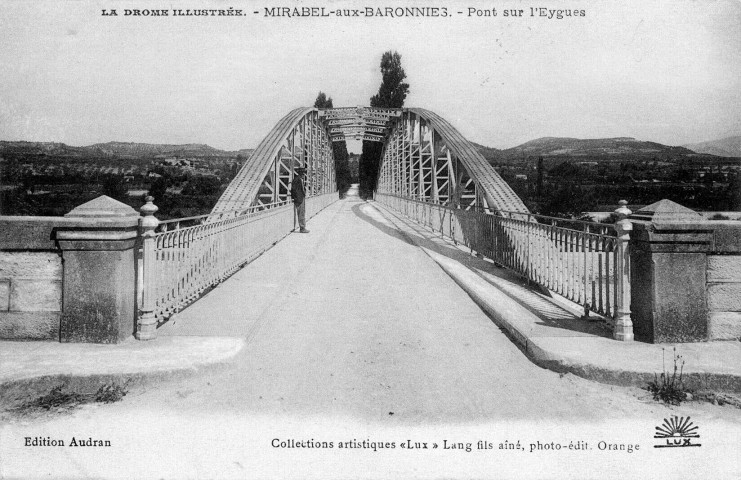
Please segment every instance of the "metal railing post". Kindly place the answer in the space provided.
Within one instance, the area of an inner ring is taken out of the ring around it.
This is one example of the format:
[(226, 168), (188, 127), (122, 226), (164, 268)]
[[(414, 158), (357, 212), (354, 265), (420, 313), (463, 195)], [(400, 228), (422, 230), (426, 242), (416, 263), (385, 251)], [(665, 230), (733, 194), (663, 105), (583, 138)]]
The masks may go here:
[(142, 240), (142, 254), (143, 276), (142, 304), (140, 308), (140, 313), (137, 325), (136, 338), (140, 340), (150, 340), (156, 338), (157, 320), (154, 313), (155, 305), (154, 291), (155, 285), (155, 230), (159, 224), (159, 220), (153, 214), (159, 209), (153, 202), (153, 197), (149, 196), (145, 198), (146, 203), (140, 209), (142, 216), (140, 220), (140, 233)]
[(527, 278), (528, 284), (530, 284), (532, 280), (531, 277), (531, 270), (530, 266), (531, 248), (530, 223), (531, 217), (528, 213), (525, 226), (526, 249), (525, 268), (525, 274)]
[(614, 211), (617, 216), (616, 228), (617, 238), (617, 259), (615, 267), (616, 287), (615, 293), (616, 295), (615, 322), (613, 335), (614, 339), (624, 341), (633, 341), (634, 339), (630, 308), (631, 298), (630, 269), (630, 232), (633, 226), (627, 217), (632, 213), (627, 207), (627, 201), (623, 200), (619, 201), (620, 207)]

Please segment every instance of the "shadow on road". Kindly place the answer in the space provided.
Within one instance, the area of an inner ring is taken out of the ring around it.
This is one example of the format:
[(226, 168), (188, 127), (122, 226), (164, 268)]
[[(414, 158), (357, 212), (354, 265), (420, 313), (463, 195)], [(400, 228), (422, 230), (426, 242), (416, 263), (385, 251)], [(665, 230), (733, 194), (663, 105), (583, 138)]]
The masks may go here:
[(374, 211), (378, 212), (378, 210), (371, 206), (372, 204), (362, 201), (360, 201), (350, 209), (357, 217), (373, 226), (382, 232), (394, 238), (414, 246), (415, 244), (407, 235), (391, 224), (386, 224), (375, 219), (363, 212), (363, 208), (374, 208)]
[[(526, 280), (517, 274), (471, 254), (443, 241), (440, 234), (431, 231), (393, 211), (379, 209), (371, 202), (354, 206), (353, 211), (357, 216), (387, 234), (413, 245), (418, 245), (446, 257), (478, 272), (482, 278), (509, 296), (541, 320), (535, 326), (557, 329), (604, 337), (610, 336), (606, 328), (599, 323), (582, 320), (569, 311), (547, 299), (536, 287), (530, 286)], [(385, 217), (393, 216), (388, 225), (384, 224), (361, 210), (364, 204)], [(393, 223), (403, 223), (406, 227), (403, 232)]]

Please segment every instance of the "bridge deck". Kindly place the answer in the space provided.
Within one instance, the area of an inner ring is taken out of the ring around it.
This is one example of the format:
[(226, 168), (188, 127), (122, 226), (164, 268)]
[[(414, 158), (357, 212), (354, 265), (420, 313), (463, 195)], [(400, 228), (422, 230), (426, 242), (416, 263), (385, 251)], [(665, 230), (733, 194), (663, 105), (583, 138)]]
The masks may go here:
[(469, 421), (487, 418), (586, 418), (625, 414), (599, 405), (597, 390), (587, 397), (574, 394), (576, 389), (599, 389), (580, 379), (562, 380), (557, 374), (535, 367), (460, 288), (431, 259), (374, 206), (353, 198), (335, 203), (309, 222), (310, 235), (292, 234), (179, 315), (174, 324), (161, 327), (160, 335), (230, 335), (248, 338), (247, 344), (228, 371), (193, 381), (188, 398), (179, 399), (183, 384), (162, 387), (141, 398), (157, 395), (183, 409), (210, 408), (268, 413), (343, 415), (378, 420), (392, 417), (399, 421)]

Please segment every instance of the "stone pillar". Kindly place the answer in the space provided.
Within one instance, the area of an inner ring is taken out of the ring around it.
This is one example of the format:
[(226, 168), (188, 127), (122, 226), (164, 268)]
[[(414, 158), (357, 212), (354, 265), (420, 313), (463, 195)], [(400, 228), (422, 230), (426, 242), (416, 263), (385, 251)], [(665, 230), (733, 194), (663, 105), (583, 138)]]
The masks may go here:
[(713, 241), (713, 230), (698, 213), (669, 200), (662, 200), (639, 210), (630, 216), (633, 226), (631, 237), (631, 255), (632, 311), (635, 339), (654, 343), (703, 341), (708, 339), (707, 321), (706, 282), (707, 256)]
[(62, 252), (63, 266), (63, 310), (60, 329), (60, 342), (118, 343), (132, 336), (135, 328), (136, 294), (136, 268), (135, 249), (138, 232), (139, 214), (131, 207), (106, 196), (101, 196), (74, 209), (64, 216), (76, 220), (78, 226), (73, 229), (60, 228), (56, 232), (56, 239)]

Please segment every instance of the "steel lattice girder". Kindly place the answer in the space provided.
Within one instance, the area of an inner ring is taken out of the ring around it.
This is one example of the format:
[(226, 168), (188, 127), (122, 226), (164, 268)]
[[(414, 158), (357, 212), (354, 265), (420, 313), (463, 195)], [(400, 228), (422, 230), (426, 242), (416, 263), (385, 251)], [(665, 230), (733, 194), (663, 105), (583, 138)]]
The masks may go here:
[(353, 136), (356, 132), (378, 134), (382, 134), (386, 133), (387, 128), (383, 127), (371, 126), (365, 125), (351, 124), (335, 127), (330, 127), (330, 134), (334, 135), (337, 134), (343, 134), (349, 136)]
[(398, 119), (384, 145), (377, 187), (383, 193), (390, 193), (440, 203), (452, 203), (462, 208), (470, 208), (474, 205), (501, 211), (529, 212), (523, 202), (470, 142), (465, 139), (449, 122), (431, 111), (417, 108), (403, 109), (402, 117)]
[(357, 106), (359, 107), (348, 107), (319, 110), (319, 116), (330, 126), (331, 142), (343, 141), (347, 138), (378, 142), (383, 142), (391, 122), (402, 115), (402, 109), (388, 109)]
[(351, 124), (357, 124), (361, 123), (365, 125), (376, 126), (387, 126), (388, 120), (383, 119), (369, 118), (364, 118), (360, 120), (356, 117), (347, 117), (349, 118), (335, 119), (331, 119), (326, 121), (327, 124), (333, 127)]
[(224, 192), (212, 211), (212, 215), (221, 214), (247, 208), (254, 205), (268, 205), (289, 199), (291, 182), (298, 166), (307, 168), (306, 190), (308, 196), (329, 193), (336, 190), (333, 154), (329, 135), (325, 123), (320, 120), (318, 108), (297, 108), (282, 118), (257, 147)]
[(389, 109), (370, 107), (365, 107), (359, 106), (357, 107), (346, 107), (340, 108), (324, 109), (319, 112), (320, 117), (327, 119), (354, 118), (366, 118), (387, 119), (391, 117), (399, 117), (401, 114), (401, 109)]

